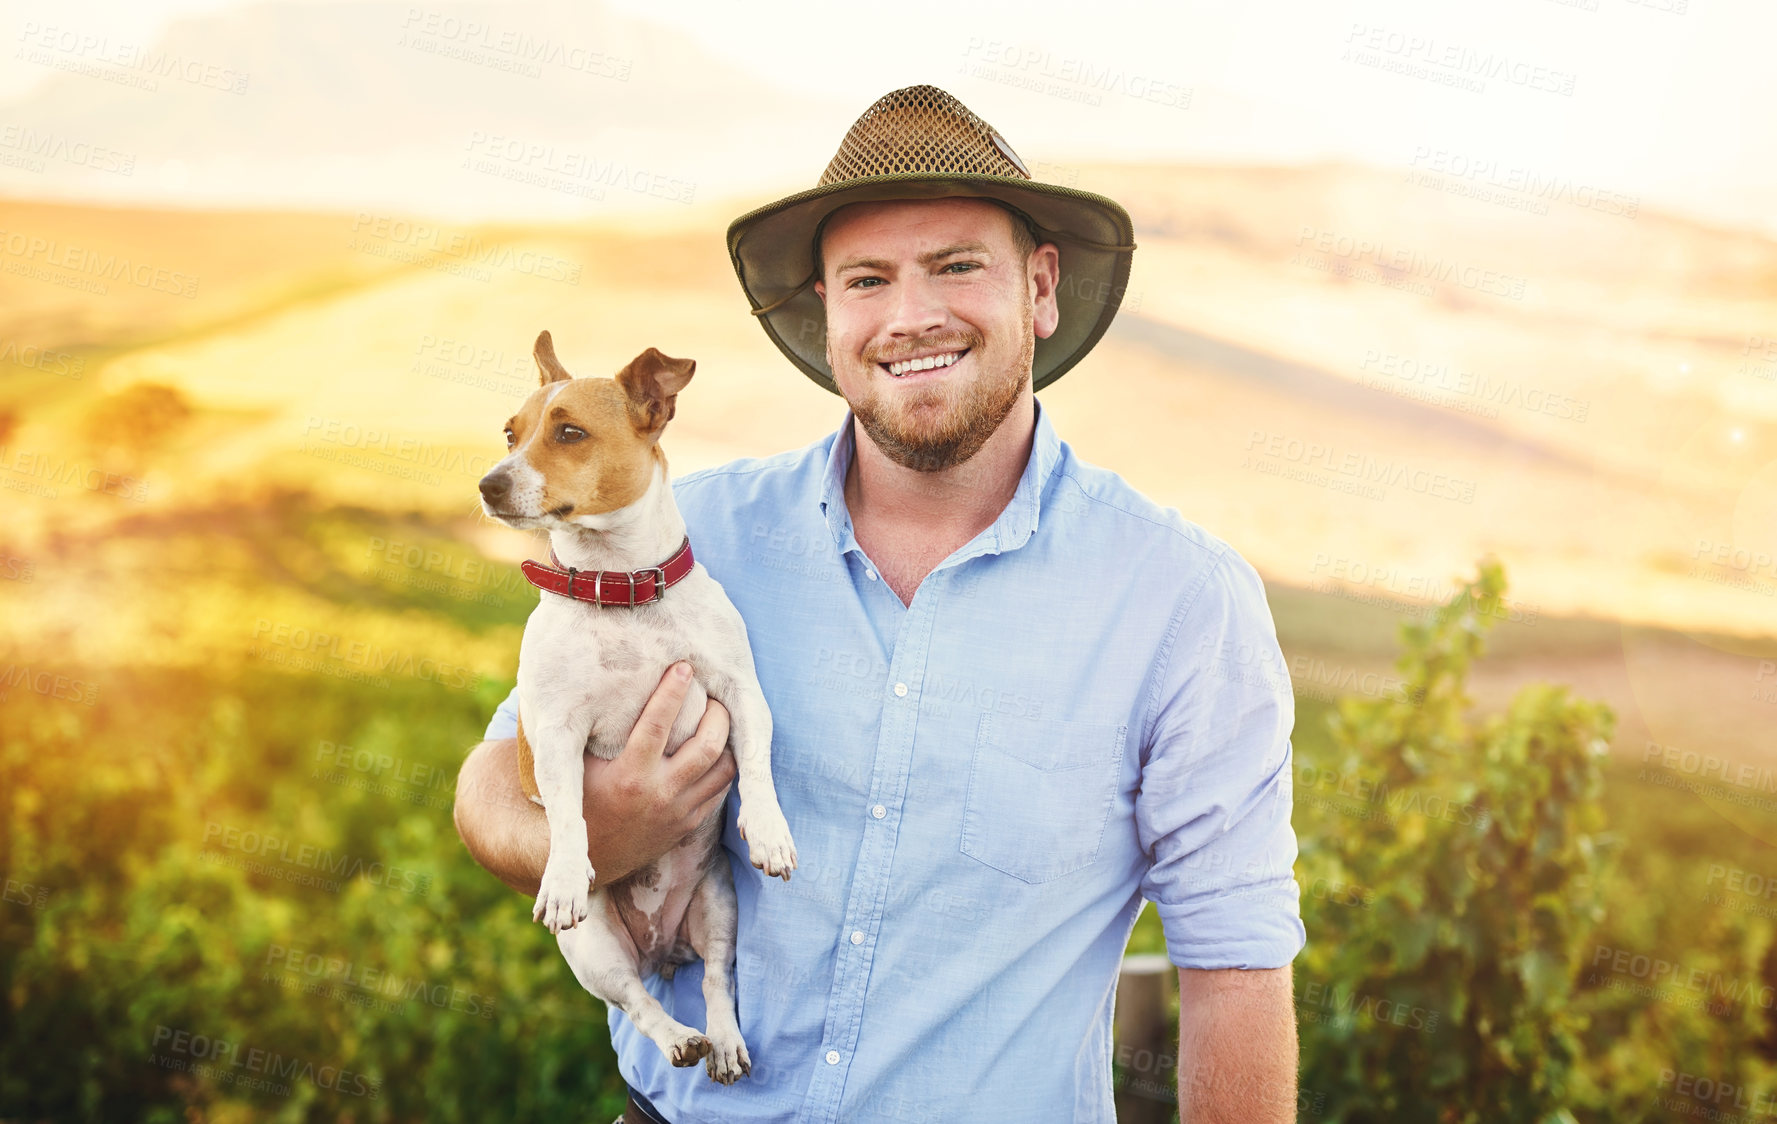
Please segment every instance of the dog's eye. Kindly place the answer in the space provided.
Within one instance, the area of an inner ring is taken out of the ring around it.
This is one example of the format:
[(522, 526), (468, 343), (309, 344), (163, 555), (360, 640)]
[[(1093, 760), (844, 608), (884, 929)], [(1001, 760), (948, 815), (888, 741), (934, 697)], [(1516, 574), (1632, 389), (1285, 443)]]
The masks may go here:
[(504, 431), (508, 450), (512, 449), (515, 444), (515, 433), (509, 428)]
[(557, 429), (557, 440), (561, 443), (573, 443), (584, 439), (587, 435), (586, 431), (576, 426), (564, 423)]

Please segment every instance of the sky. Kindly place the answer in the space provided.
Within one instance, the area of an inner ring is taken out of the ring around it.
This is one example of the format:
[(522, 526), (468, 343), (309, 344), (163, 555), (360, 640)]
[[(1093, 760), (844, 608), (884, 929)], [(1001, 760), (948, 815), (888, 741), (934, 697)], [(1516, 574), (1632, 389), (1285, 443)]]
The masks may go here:
[[(1385, 167), (1422, 166), (1435, 159), (1478, 176), (1558, 175), (1708, 221), (1777, 233), (1777, 5), (1763, 0), (1489, 0), (1487, 4), (1389, 0), (1263, 0), (1251, 3), (959, 3), (909, 0), (887, 7), (800, 1), (767, 5), (605, 0), (610, 8), (673, 29), (764, 80), (855, 113), (888, 89), (921, 81), (942, 85), (970, 104), (991, 103), (990, 121), (1019, 144), (1083, 162), (1096, 159), (1296, 164), (1339, 159)], [(174, 18), (242, 6), (229, 0), (0, 0), (0, 36), (16, 41), (30, 20), (59, 20), (149, 42)], [(54, 73), (38, 66), (0, 66), (0, 103), (27, 93)], [(745, 106), (713, 104), (707, 113), (745, 115)], [(515, 5), (487, 5), (488, 11), (523, 12)]]

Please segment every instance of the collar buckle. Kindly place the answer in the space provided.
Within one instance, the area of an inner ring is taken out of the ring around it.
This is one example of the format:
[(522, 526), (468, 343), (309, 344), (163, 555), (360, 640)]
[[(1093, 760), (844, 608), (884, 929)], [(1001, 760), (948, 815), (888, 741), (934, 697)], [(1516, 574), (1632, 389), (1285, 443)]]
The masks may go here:
[(632, 572), (629, 587), (629, 607), (633, 608), (638, 604), (636, 597), (636, 587), (641, 576), (648, 574), (656, 575), (652, 596), (639, 604), (648, 604), (662, 600), (666, 586), (666, 576), (663, 566), (654, 566), (640, 569)]

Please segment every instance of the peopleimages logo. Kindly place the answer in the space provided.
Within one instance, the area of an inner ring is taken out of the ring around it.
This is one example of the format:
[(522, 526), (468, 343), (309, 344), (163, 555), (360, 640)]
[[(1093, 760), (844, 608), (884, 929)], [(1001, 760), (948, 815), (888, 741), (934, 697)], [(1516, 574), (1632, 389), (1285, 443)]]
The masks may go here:
[(1777, 988), (1763, 982), (1736, 979), (1713, 969), (1693, 967), (1658, 956), (1606, 945), (1597, 945), (1591, 960), (1592, 971), (1584, 982), (1634, 992), (1655, 998), (1675, 999), (1679, 1005), (1705, 1008), (1715, 1013), (1725, 1013), (1739, 1007), (1750, 1006), (1769, 1011), (1777, 1004)]
[[(458, 272), (478, 280), (490, 280), (494, 268), (540, 279), (579, 285), (582, 269), (581, 264), (547, 254), (489, 241), (470, 231), (452, 230), (392, 216), (358, 212), (352, 222), (348, 248), (374, 256)], [(448, 261), (439, 262), (435, 255)]]
[(292, 1091), (287, 1081), (305, 1081), (325, 1090), (359, 1097), (378, 1098), (382, 1080), (329, 1063), (316, 1064), (300, 1057), (169, 1026), (158, 1024), (153, 1036), (151, 1062), (163, 1068), (194, 1072), (240, 1088), (254, 1088), (288, 1096)]
[(963, 74), (1095, 106), (1103, 105), (1103, 95), (1114, 94), (1165, 108), (1183, 110), (1190, 109), (1193, 88), (1156, 76), (1128, 70), (1121, 66), (1068, 55), (1057, 56), (1047, 49), (1009, 42), (970, 37), (963, 57), (976, 62), (963, 64)]
[(1527, 279), (1446, 255), (1427, 253), (1414, 248), (1390, 245), (1385, 240), (1320, 229), (1311, 225), (1302, 225), (1296, 240), (1298, 252), (1291, 264), (1303, 264), (1303, 251), (1321, 254), (1332, 260), (1373, 266), (1394, 277), (1452, 284), (1465, 289), (1518, 300), (1525, 295)]
[(0, 364), (10, 364), (76, 380), (83, 378), (86, 365), (86, 358), (63, 351), (47, 349), (43, 347), (11, 340), (0, 341)]
[(366, 673), (397, 674), (432, 682), (455, 689), (468, 689), (481, 681), (481, 675), (473, 669), (439, 660), (427, 655), (396, 648), (386, 648), (368, 641), (309, 627), (258, 617), (252, 632), (252, 654), (265, 656), (273, 649), (310, 656), (316, 661), (334, 661)]
[[(1632, 219), (1637, 216), (1640, 198), (1537, 169), (1505, 163), (1494, 157), (1482, 156), (1422, 144), (1416, 145), (1409, 166), (1416, 172), (1429, 172), (1445, 178), (1451, 183), (1465, 183), (1474, 187), (1497, 189), (1538, 205), (1537, 213), (1547, 213), (1549, 202), (1565, 202), (1579, 208)], [(1440, 181), (1421, 181), (1424, 186), (1436, 186)], [(1410, 173), (1408, 182), (1416, 182)]]
[(1437, 1033), (1441, 1012), (1383, 997), (1348, 989), (1341, 992), (1337, 985), (1308, 982), (1299, 991), (1296, 1005), (1305, 1021), (1320, 1022), (1341, 1027), (1353, 1027), (1360, 1018), (1423, 1032), (1429, 1035)]
[(1485, 91), (1485, 80), (1494, 80), (1532, 90), (1572, 97), (1577, 75), (1515, 58), (1505, 53), (1441, 40), (1436, 37), (1354, 22), (1346, 39), (1347, 59), (1409, 75), (1461, 86), (1478, 93)]
[(104, 469), (96, 465), (68, 459), (57, 454), (20, 450), (0, 443), (0, 482), (0, 487), (53, 499), (59, 498), (62, 487), (74, 487), (88, 492), (118, 497), (140, 503), (148, 499), (149, 491), (147, 482), (131, 476)]
[(319, 443), (370, 454), (380, 455), (424, 469), (444, 471), (478, 479), (492, 468), (497, 459), (483, 454), (466, 453), (458, 447), (437, 444), (421, 438), (336, 418), (323, 418), (310, 415), (301, 434), (306, 444)]
[(408, 7), (397, 46), (539, 79), (545, 65), (589, 76), (625, 82), (630, 81), (633, 59), (547, 36), (538, 36), (514, 27), (502, 27), (436, 10)]
[(0, 164), (25, 167), (29, 171), (42, 173), (51, 161), (124, 176), (132, 176), (137, 158), (135, 154), (124, 152), (81, 139), (71, 139), (65, 135), (16, 124), (0, 124), (0, 148), (18, 154), (13, 158), (0, 153)]
[(1662, 1088), (1670, 1088), (1685, 1099), (1667, 1098), (1662, 1102), (1665, 1107), (1684, 1115), (1693, 1115), (1710, 1120), (1732, 1121), (1743, 1117), (1729, 1114), (1727, 1110), (1761, 1116), (1777, 1115), (1777, 1099), (1769, 1092), (1669, 1068), (1662, 1068), (1659, 1081)]
[(1372, 813), (1355, 818), (1393, 821), (1407, 815), (1418, 815), (1484, 831), (1492, 824), (1490, 809), (1471, 801), (1459, 801), (1438, 793), (1397, 787), (1376, 778), (1303, 765), (1297, 772), (1297, 791), (1305, 797), (1316, 794), (1332, 794), (1370, 807)]
[[(431, 876), (413, 869), (332, 850), (259, 831), (211, 821), (206, 825), (202, 840), (205, 848), (226, 849), (254, 859), (267, 860), (332, 878), (297, 878), (285, 880), (308, 884), (312, 883), (337, 892), (340, 883), (363, 875), (368, 884), (424, 897), (429, 891)], [(213, 861), (214, 850), (206, 850), (206, 861)]]
[(1402, 395), (1483, 414), (1491, 419), (1498, 416), (1498, 405), (1577, 422), (1584, 422), (1589, 414), (1590, 400), (1580, 400), (1509, 378), (1495, 378), (1454, 367), (1450, 363), (1421, 360), (1376, 349), (1365, 349), (1358, 364), (1359, 370), (1382, 376), (1369, 385), (1377, 388), (1408, 387), (1415, 391), (1442, 392), (1474, 401), (1479, 408), (1470, 410), (1463, 404), (1442, 399), (1435, 394), (1420, 395), (1408, 393)]
[(86, 30), (27, 22), (23, 25), (14, 59), (154, 92), (159, 90), (161, 79), (238, 95), (246, 94), (251, 74), (217, 63), (143, 46)]
[(655, 170), (631, 167), (627, 161), (615, 157), (575, 150), (535, 140), (475, 131), (470, 134), (463, 168), (534, 186), (544, 187), (597, 200), (604, 200), (606, 187), (684, 204), (693, 203), (697, 184)]
[(1255, 454), (1279, 463), (1286, 462), (1308, 469), (1317, 469), (1374, 489), (1383, 485), (1400, 487), (1409, 492), (1469, 504), (1474, 502), (1476, 482), (1392, 458), (1377, 458), (1356, 450), (1340, 450), (1334, 445), (1256, 429), (1250, 432), (1246, 448), (1248, 456), (1242, 467), (1252, 467)]
[(62, 701), (77, 702), (90, 706), (97, 703), (97, 686), (81, 679), (24, 664), (10, 663), (0, 668), (0, 701), (7, 701), (14, 689), (24, 689), (44, 697)]
[(303, 992), (341, 999), (347, 1002), (386, 1011), (399, 1010), (398, 1004), (417, 1000), (436, 1007), (490, 1020), (496, 1012), (496, 1000), (451, 984), (409, 976), (342, 957), (275, 944), (269, 945), (260, 980)]
[[(8, 271), (18, 273), (38, 269), (61, 270), (94, 287), (90, 290), (102, 295), (108, 291), (102, 282), (120, 282), (151, 291), (189, 299), (196, 297), (199, 281), (196, 276), (135, 260), (125, 255), (68, 244), (56, 239), (14, 230), (0, 230), (0, 257), (7, 258)], [(54, 279), (54, 273), (44, 279)]]
[(1654, 764), (1675, 773), (1766, 793), (1777, 792), (1777, 770), (1769, 766), (1740, 762), (1714, 753), (1648, 740), (1644, 744), (1643, 766)]

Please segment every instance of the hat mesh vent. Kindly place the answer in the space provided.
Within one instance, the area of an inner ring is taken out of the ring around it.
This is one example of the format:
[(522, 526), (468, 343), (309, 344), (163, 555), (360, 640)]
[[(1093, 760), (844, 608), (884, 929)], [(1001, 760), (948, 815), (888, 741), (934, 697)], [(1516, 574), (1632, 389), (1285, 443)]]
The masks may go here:
[(1028, 176), (1000, 152), (999, 146), (1005, 144), (992, 127), (951, 95), (936, 87), (924, 85), (895, 90), (877, 101), (854, 124), (820, 179), (821, 186), (863, 177), (910, 173), (971, 174), (1000, 176), (1028, 180)]

